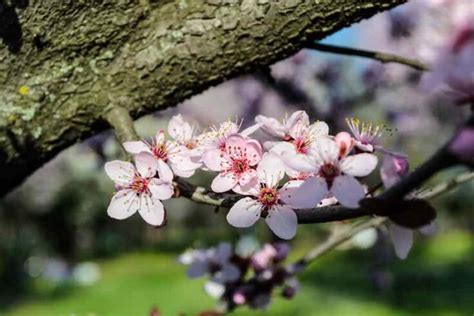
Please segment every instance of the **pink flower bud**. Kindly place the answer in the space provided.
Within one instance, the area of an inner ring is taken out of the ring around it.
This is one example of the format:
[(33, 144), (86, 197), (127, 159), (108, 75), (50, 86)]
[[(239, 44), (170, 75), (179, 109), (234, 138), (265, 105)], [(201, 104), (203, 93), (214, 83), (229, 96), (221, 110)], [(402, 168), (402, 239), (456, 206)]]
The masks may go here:
[(449, 149), (452, 153), (456, 155), (461, 159), (467, 162), (473, 162), (474, 158), (474, 127), (467, 127), (460, 130), (454, 137), (449, 145)]
[(335, 136), (335, 140), (337, 144), (340, 149), (339, 156), (339, 158), (345, 157), (352, 149), (353, 145), (353, 140), (349, 133), (345, 132), (340, 132)]
[(399, 181), (401, 177), (407, 173), (409, 169), (409, 164), (407, 156), (402, 155), (398, 154), (385, 154), (381, 169), (381, 177), (385, 187), (387, 188), (392, 186)]
[(238, 292), (234, 293), (232, 298), (233, 302), (237, 305), (242, 305), (246, 303), (246, 299), (244, 293), (240, 291), (236, 291)]

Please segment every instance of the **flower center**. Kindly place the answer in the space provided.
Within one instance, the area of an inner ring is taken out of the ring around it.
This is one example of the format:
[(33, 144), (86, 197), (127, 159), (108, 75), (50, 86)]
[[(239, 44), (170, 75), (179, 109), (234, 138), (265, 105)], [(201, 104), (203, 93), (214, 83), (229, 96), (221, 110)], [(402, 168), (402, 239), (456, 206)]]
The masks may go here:
[(267, 210), (274, 205), (278, 203), (279, 197), (277, 190), (273, 188), (269, 188), (265, 187), (260, 190), (258, 197), (258, 201), (263, 205), (265, 210)]
[(138, 194), (144, 193), (144, 192), (148, 191), (148, 186), (149, 184), (147, 179), (137, 176), (135, 176), (131, 184), (130, 185), (130, 189), (137, 193)]
[(165, 163), (168, 159), (168, 151), (165, 145), (163, 144), (157, 144), (152, 148), (152, 152), (155, 157), (164, 161)]
[(189, 141), (185, 143), (185, 147), (189, 149), (195, 149), (197, 146), (197, 141), (193, 139), (194, 140), (189, 140)]
[(320, 167), (319, 174), (321, 177), (325, 178), (328, 184), (331, 185), (335, 177), (338, 177), (336, 176), (340, 175), (340, 171), (338, 167), (331, 163), (325, 163)]
[(309, 142), (307, 139), (299, 137), (300, 138), (295, 139), (293, 143), (294, 143), (296, 150), (297, 153), (305, 154), (308, 152), (309, 146)]
[(247, 159), (233, 159), (232, 164), (232, 172), (239, 174), (243, 173), (249, 169), (249, 164)]

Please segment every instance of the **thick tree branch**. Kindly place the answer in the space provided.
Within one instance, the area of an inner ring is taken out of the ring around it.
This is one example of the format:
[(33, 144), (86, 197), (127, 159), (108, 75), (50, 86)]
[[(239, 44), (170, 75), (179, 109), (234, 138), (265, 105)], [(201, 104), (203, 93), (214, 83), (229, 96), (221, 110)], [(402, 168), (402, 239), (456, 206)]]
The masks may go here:
[(410, 67), (416, 70), (425, 71), (429, 70), (429, 66), (421, 61), (387, 53), (372, 51), (358, 49), (331, 45), (313, 42), (309, 42), (306, 46), (306, 48), (331, 53), (351, 56), (355, 56), (373, 59), (383, 63), (396, 63), (405, 65)]
[(109, 106), (117, 101), (130, 112), (133, 118), (174, 105), (228, 78), (263, 67), (296, 53), (310, 39), (320, 39), (344, 27), (405, 2), (405, 0), (330, 0), (312, 1), (308, 0), (274, 1), (229, 0), (145, 1), (50, 1), (31, 1), (29, 6), (18, 13), (23, 45), (18, 53), (13, 53), (4, 46), (0, 47), (0, 197), (21, 182), (36, 169), (63, 149), (108, 127), (104, 118), (109, 110)]

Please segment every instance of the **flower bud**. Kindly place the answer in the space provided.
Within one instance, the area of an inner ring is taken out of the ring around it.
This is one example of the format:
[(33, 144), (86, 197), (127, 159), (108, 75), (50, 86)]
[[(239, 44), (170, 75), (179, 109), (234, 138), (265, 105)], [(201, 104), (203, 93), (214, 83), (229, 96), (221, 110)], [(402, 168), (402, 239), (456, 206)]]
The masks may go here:
[(247, 301), (243, 291), (236, 291), (233, 295), (232, 299), (235, 304), (238, 305), (242, 305), (246, 303), (246, 301)]
[(400, 180), (402, 176), (403, 176), (409, 171), (409, 166), (408, 157), (403, 155), (397, 154), (385, 154), (381, 169), (381, 176), (384, 186), (387, 188), (392, 186)]
[(474, 164), (474, 127), (467, 127), (462, 129), (455, 135), (450, 144), (448, 148), (450, 152), (458, 156), (462, 160), (468, 163)]

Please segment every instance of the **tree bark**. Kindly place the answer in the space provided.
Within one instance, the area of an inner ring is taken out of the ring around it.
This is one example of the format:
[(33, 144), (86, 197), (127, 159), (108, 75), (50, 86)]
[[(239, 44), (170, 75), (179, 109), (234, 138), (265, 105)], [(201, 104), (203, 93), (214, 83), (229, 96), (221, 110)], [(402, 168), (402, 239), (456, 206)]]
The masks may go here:
[[(404, 2), (406, 0), (279, 0), (231, 0), (101, 1), (97, 0), (81, 1), (44, 0), (31, 2), (25, 9), (14, 8), (18, 23), (9, 25), (15, 29), (12, 36), (2, 36), (4, 42), (0, 46), (0, 196), (8, 192), (44, 163), (65, 148), (108, 127), (105, 119), (111, 109), (118, 106), (129, 111), (134, 118), (177, 104), (185, 99), (229, 78), (267, 66), (296, 52), (310, 39), (320, 39), (344, 27)], [(0, 7), (6, 7), (4, 0), (0, 0)]]

